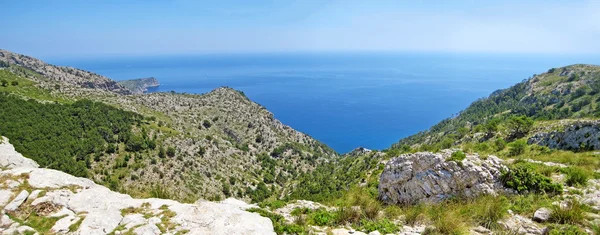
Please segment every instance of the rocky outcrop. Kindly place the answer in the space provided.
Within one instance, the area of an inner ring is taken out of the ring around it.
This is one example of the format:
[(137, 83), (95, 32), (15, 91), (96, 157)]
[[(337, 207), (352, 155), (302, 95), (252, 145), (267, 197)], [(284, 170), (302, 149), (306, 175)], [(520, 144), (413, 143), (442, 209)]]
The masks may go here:
[(134, 94), (142, 94), (146, 92), (148, 88), (154, 87), (158, 87), (160, 85), (158, 79), (157, 79), (153, 77), (148, 77), (150, 78), (141, 78), (128, 80), (120, 81), (118, 83), (128, 89)]
[[(29, 231), (34, 232), (64, 234), (107, 234), (112, 232), (119, 234), (130, 232), (134, 234), (174, 234), (178, 233), (195, 234), (274, 234), (272, 222), (267, 218), (245, 211), (249, 206), (239, 201), (229, 199), (222, 203), (203, 201), (192, 204), (184, 204), (171, 200), (150, 198), (146, 199), (134, 199), (128, 195), (114, 192), (87, 179), (75, 177), (59, 171), (39, 168), (19, 155), (6, 140), (0, 145), (0, 155), (6, 168), (0, 172), (0, 205), (3, 209), (0, 224), (1, 234), (22, 234)], [(44, 228), (39, 228), (24, 226), (34, 211), (38, 221), (47, 221), (54, 224), (49, 231), (37, 231)], [(7, 185), (8, 181), (15, 182)], [(5, 159), (4, 156), (13, 156)]]
[(474, 197), (483, 194), (493, 194), (503, 189), (499, 179), (501, 170), (504, 166), (501, 159), (491, 155), (484, 160), (477, 155), (467, 155), (465, 159), (459, 162), (447, 160), (453, 152), (446, 150), (439, 153), (422, 152), (411, 154), (404, 154), (387, 162), (379, 182), (379, 193), (382, 200), (387, 203), (410, 204), (421, 202), (438, 202), (444, 199), (454, 196)]
[(510, 234), (519, 234), (534, 235), (538, 235), (547, 234), (548, 229), (537, 224), (532, 221), (532, 220), (516, 214), (509, 210), (509, 217), (508, 217), (497, 222), (504, 230), (510, 231)]
[(578, 121), (567, 126), (562, 130), (556, 130), (554, 131), (537, 133), (528, 139), (528, 144), (535, 144), (548, 147), (553, 149), (572, 150), (596, 150), (600, 149), (600, 121)]

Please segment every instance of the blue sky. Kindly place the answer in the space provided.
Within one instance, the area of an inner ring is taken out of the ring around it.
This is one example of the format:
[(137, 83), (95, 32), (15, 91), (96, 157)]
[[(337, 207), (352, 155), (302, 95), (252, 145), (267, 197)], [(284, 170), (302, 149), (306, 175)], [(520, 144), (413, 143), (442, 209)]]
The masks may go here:
[(0, 48), (37, 56), (53, 56), (140, 55), (253, 52), (326, 51), (416, 51), (439, 52), (587, 54), (600, 54), (600, 1), (406, 1), (300, 0), (296, 1), (276, 0), (260, 0), (182, 1), (178, 0), (118, 1), (102, 1), (98, 0), (82, 1), (24, 1), (3, 1), (2, 29), (3, 35), (0, 39)]

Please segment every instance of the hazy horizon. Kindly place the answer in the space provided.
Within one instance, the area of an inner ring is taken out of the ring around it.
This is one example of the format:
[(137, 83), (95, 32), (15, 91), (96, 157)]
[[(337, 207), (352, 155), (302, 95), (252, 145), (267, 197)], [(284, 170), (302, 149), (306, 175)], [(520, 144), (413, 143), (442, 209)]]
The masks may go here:
[(596, 41), (600, 34), (600, 1), (529, 1), (525, 3), (518, 1), (439, 1), (417, 2), (379, 1), (270, 1), (266, 0), (249, 2), (234, 0), (215, 2), (178, 1), (159, 1), (62, 1), (58, 2), (38, 1), (10, 1), (2, 4), (5, 10), (4, 20), (11, 23), (3, 25), (5, 37), (0, 38), (0, 47), (14, 52), (45, 58), (51, 57), (138, 56), (221, 53), (357, 52), (377, 52), (508, 53), (526, 54), (587, 55), (600, 53), (600, 45)]

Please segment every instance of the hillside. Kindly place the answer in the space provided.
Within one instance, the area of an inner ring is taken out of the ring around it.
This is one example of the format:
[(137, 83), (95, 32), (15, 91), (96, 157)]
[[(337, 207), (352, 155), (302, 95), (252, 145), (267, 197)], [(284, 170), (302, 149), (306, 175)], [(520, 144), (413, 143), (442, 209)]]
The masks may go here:
[(483, 136), (488, 139), (497, 134), (509, 139), (524, 137), (522, 136), (510, 136), (515, 133), (506, 133), (507, 120), (515, 116), (527, 116), (536, 122), (533, 132), (551, 123), (555, 126), (568, 126), (568, 121), (561, 124), (552, 121), (556, 120), (596, 118), (600, 117), (600, 67), (592, 65), (572, 65), (566, 67), (549, 69), (546, 73), (533, 76), (509, 88), (496, 91), (486, 98), (477, 100), (455, 117), (446, 119), (435, 125), (428, 130), (400, 140), (393, 148), (399, 148), (406, 146), (419, 147), (421, 150), (447, 148), (459, 142), (471, 139), (476, 135)]
[[(86, 71), (49, 65), (30, 57), (2, 51), (0, 58), (4, 68), (0, 68), (0, 79), (7, 82), (0, 87), (0, 107), (3, 112), (0, 133), (10, 138), (19, 151), (46, 167), (62, 170), (80, 176), (85, 176), (112, 189), (135, 195), (175, 198), (190, 201), (200, 199), (218, 199), (234, 195), (249, 200), (260, 201), (278, 194), (299, 174), (310, 171), (321, 163), (337, 157), (337, 153), (321, 143), (279, 122), (263, 107), (251, 101), (241, 92), (228, 88), (220, 88), (203, 95), (160, 93), (129, 95), (131, 92), (112, 80)], [(51, 154), (45, 153), (47, 149), (62, 149)], [(34, 110), (49, 110), (42, 114)], [(121, 122), (119, 129), (113, 125)]]

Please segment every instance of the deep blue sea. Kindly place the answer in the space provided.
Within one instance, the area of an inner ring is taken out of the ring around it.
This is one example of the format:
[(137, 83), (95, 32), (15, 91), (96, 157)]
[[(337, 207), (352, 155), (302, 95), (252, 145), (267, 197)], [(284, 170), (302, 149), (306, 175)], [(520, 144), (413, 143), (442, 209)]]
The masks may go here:
[(577, 63), (600, 64), (600, 56), (500, 55), (423, 53), (272, 53), (268, 54), (214, 54), (170, 56), (75, 58), (46, 58), (47, 62), (59, 65), (70, 66), (92, 71), (116, 80), (130, 79), (144, 77), (157, 77), (162, 85), (152, 91), (174, 91), (182, 93), (204, 93), (221, 86), (229, 86), (242, 91), (252, 100), (266, 107), (282, 122), (325, 143), (342, 154), (360, 146), (375, 149), (387, 148), (402, 138), (426, 129), (443, 119), (457, 113), (478, 98), (485, 97), (495, 90), (508, 87), (537, 73), (541, 73), (551, 68)]

